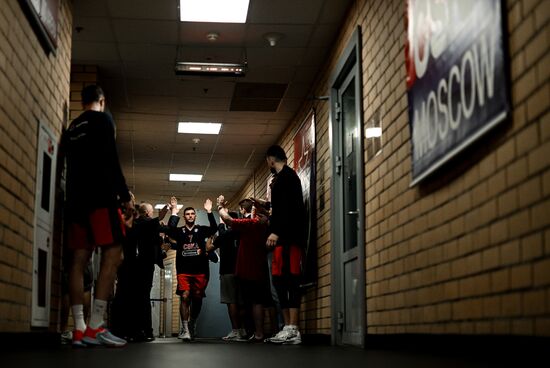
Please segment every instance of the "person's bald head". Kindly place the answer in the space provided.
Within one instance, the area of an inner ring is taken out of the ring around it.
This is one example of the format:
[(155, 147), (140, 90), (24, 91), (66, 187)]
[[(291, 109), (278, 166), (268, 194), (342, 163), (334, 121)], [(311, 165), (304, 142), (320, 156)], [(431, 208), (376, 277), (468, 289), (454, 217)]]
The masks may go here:
[(138, 212), (140, 217), (147, 217), (152, 218), (154, 210), (152, 205), (149, 203), (141, 203), (138, 208)]

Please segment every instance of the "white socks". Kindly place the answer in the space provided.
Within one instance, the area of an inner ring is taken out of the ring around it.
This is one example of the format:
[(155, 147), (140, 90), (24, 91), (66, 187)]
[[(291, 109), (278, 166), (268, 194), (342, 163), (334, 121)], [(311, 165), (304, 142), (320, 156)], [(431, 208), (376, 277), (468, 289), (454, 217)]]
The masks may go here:
[(189, 322), (187, 321), (183, 321), (182, 326), (183, 324), (183, 330), (184, 332), (188, 332), (189, 330)]
[(73, 318), (75, 327), (76, 330), (85, 331), (86, 327), (86, 324), (84, 318), (83, 305), (81, 304), (77, 304), (79, 305), (74, 305), (71, 307), (72, 309)]
[(89, 325), (91, 329), (96, 329), (103, 325), (104, 321), (104, 316), (107, 304), (107, 301), (96, 299), (95, 298), (93, 305), (92, 312)]

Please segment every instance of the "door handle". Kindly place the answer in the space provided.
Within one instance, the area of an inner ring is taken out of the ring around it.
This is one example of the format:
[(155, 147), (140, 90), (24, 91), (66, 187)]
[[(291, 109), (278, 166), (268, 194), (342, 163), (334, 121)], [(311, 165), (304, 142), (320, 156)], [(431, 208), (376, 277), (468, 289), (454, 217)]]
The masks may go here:
[(357, 215), (360, 213), (357, 211), (349, 211), (348, 210), (347, 215)]

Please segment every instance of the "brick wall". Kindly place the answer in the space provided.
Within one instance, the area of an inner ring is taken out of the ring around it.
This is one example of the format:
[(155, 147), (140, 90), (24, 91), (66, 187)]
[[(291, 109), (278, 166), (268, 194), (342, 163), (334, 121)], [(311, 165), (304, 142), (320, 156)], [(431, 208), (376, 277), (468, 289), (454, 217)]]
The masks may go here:
[(96, 84), (98, 81), (98, 68), (94, 65), (75, 65), (71, 65), (70, 78), (70, 119), (71, 121), (79, 116), (83, 112), (81, 98), (81, 92), (84, 87), (91, 84)]
[[(513, 110), (511, 119), (474, 147), (459, 167), (445, 169), (426, 184), (409, 188), (411, 177), (410, 137), (406, 98), (404, 44), (406, 36), (404, 26), (405, 0), (358, 0), (351, 8), (324, 69), (313, 88), (313, 95), (329, 94), (328, 78), (357, 25), (362, 29), (363, 119), (367, 122), (379, 109), (383, 128), (382, 152), (365, 164), (366, 261), (367, 330), (368, 334), (414, 333), (543, 335), (550, 335), (550, 49), (549, 5), (545, 0), (510, 0), (503, 2), (507, 12), (511, 89)], [(329, 137), (329, 103), (319, 102), (315, 105), (306, 102), (279, 141), (289, 157), (293, 157), (292, 136), (311, 107), (317, 110), (317, 166), (325, 180), (316, 182), (318, 199), (325, 197), (326, 208), (318, 213), (318, 286), (306, 294), (302, 306), (302, 328), (309, 333), (330, 333), (330, 280), (332, 243), (330, 237), (330, 191), (331, 169)], [(252, 177), (231, 202), (255, 193)], [(263, 164), (255, 171), (254, 178), (267, 177), (267, 168)]]
[[(72, 18), (70, 1), (60, 0), (58, 47), (56, 55), (47, 55), (42, 48), (17, 0), (0, 0), (0, 252), (2, 256), (0, 260), (0, 332), (22, 332), (30, 330), (32, 273), (33, 231), (38, 119), (46, 124), (59, 136), (66, 117), (69, 94), (69, 74), (71, 51), (71, 38)], [(57, 307), (59, 303), (59, 260), (59, 243), (54, 244), (54, 257), (52, 277), (51, 329), (57, 324)]]

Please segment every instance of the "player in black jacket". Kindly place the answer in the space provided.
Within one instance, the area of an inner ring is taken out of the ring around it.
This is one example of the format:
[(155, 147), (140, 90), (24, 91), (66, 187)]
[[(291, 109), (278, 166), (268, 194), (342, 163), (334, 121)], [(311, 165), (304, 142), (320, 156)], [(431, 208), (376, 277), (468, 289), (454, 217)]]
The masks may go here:
[[(107, 303), (122, 256), (122, 243), (125, 233), (120, 204), (128, 211), (133, 205), (119, 162), (115, 141), (115, 128), (111, 117), (105, 113), (105, 97), (101, 87), (90, 85), (81, 90), (82, 104), (85, 111), (71, 123), (69, 127), (63, 134), (60, 150), (66, 159), (67, 174), (66, 185), (66, 217), (68, 221), (68, 244), (73, 252), (73, 260), (69, 278), (71, 302), (75, 328), (73, 335), (73, 346), (96, 345), (124, 346), (126, 341), (113, 335), (103, 327), (103, 318)], [(101, 267), (96, 287), (90, 322), (87, 327), (83, 315), (83, 272), (96, 246), (102, 246)]]
[(269, 342), (285, 344), (301, 344), (301, 336), (298, 328), (301, 293), (299, 288), (300, 282), (302, 251), (305, 245), (306, 231), (306, 213), (300, 180), (295, 171), (285, 164), (287, 159), (285, 152), (280, 146), (274, 145), (269, 148), (266, 153), (266, 160), (271, 172), (275, 175), (271, 190), (271, 204), (272, 212), (270, 220), (270, 231), (266, 244), (269, 249), (273, 249), (272, 266), (273, 284), (277, 292), (285, 323), (283, 330), (269, 340)]
[(182, 321), (182, 330), (178, 338), (188, 341), (194, 337), (195, 325), (202, 306), (202, 302), (208, 282), (209, 272), (209, 261), (206, 248), (206, 239), (213, 235), (217, 230), (217, 225), (212, 210), (212, 201), (208, 198), (204, 204), (204, 208), (207, 212), (210, 226), (195, 225), (196, 213), (195, 208), (189, 207), (184, 209), (185, 226), (177, 227), (179, 221), (176, 197), (172, 197), (170, 203), (172, 215), (169, 220), (169, 236), (176, 241), (176, 246), (172, 248), (177, 249), (176, 260), (176, 267), (178, 282), (177, 292), (180, 297), (180, 313)]

